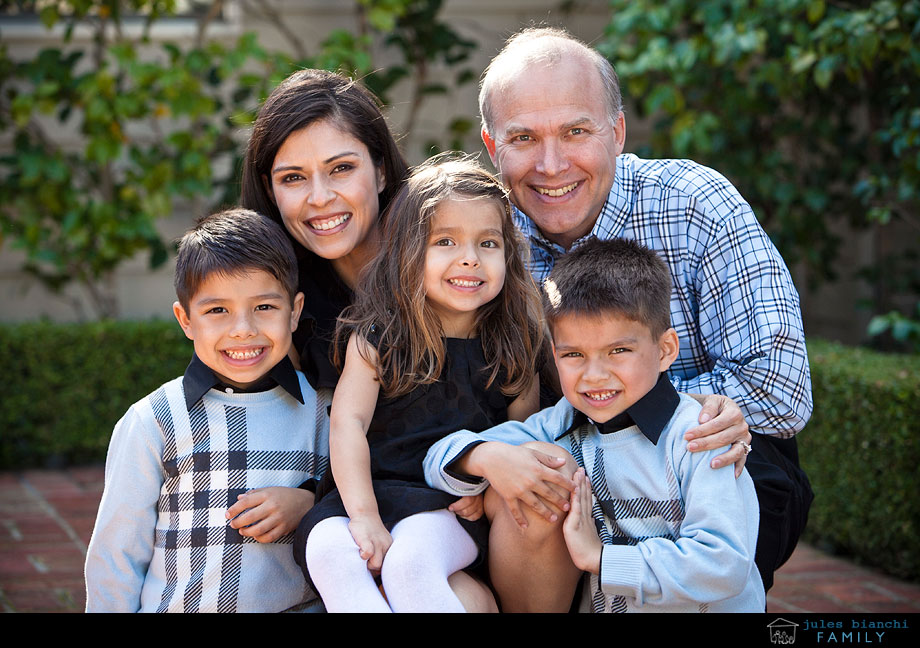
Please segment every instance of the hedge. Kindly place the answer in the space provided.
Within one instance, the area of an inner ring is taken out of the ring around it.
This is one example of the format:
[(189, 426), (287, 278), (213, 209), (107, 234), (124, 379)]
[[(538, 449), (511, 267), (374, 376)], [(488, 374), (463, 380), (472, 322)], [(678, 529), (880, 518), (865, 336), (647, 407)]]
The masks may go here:
[[(806, 539), (903, 578), (920, 581), (920, 443), (916, 435), (920, 418), (920, 356), (887, 355), (810, 339), (809, 346), (815, 404), (814, 415), (799, 439), (800, 458), (816, 494), (806, 532)], [(0, 414), (0, 468), (46, 467), (103, 461), (111, 430), (128, 406), (171, 378), (182, 374), (190, 357), (191, 345), (174, 321), (75, 324), (32, 323), (0, 326), (0, 364), (13, 379), (12, 389), (5, 389)]]
[(798, 436), (800, 460), (811, 482), (815, 495), (806, 531), (806, 540), (853, 557), (864, 564), (877, 567), (892, 575), (920, 582), (920, 404), (920, 356), (885, 354), (818, 341), (808, 340), (815, 405), (813, 416), (804, 431)]
[(50, 467), (103, 461), (112, 429), (128, 407), (164, 382), (182, 374), (190, 359), (192, 345), (174, 321), (122, 322), (107, 321), (87, 324), (56, 324), (44, 322), (0, 326), (0, 365), (12, 379), (12, 389), (5, 389), (0, 408), (0, 468)]

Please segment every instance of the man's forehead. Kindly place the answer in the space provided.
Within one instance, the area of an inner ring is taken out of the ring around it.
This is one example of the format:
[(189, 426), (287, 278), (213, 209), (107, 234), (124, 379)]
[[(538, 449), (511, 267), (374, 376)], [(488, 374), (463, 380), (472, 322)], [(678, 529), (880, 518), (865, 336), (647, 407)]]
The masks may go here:
[[(529, 131), (534, 130), (564, 131), (580, 126), (589, 126), (595, 129), (603, 128), (608, 122), (607, 104), (600, 84), (592, 85), (584, 76), (580, 79), (573, 79), (565, 76), (564, 71), (552, 70), (550, 79), (545, 79), (539, 84), (528, 83), (527, 76), (520, 75), (517, 82), (507, 84), (493, 96), (492, 109), (496, 133)], [(556, 91), (550, 95), (550, 90)]]
[(585, 79), (589, 78), (598, 79), (596, 67), (587, 52), (569, 48), (552, 57), (524, 56), (505, 61), (494, 70), (490, 70), (490, 74), (494, 77), (492, 81), (497, 89), (501, 92), (518, 83), (532, 81), (542, 75), (565, 74), (575, 75)]

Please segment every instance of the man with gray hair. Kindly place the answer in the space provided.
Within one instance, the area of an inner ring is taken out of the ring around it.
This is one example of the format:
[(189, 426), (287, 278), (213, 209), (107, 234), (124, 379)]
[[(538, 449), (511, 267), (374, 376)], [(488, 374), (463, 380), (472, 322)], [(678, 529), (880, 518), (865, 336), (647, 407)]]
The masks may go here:
[[(756, 484), (761, 508), (757, 560), (767, 590), (774, 571), (790, 556), (805, 522), (812, 493), (798, 462), (794, 435), (803, 428), (812, 411), (811, 387), (798, 295), (787, 268), (746, 201), (721, 174), (688, 160), (644, 160), (624, 152), (626, 127), (616, 73), (606, 58), (562, 30), (528, 29), (512, 37), (484, 72), (480, 95), (482, 139), (514, 202), (516, 223), (531, 246), (530, 270), (539, 284), (547, 277), (556, 259), (589, 238), (631, 238), (657, 251), (669, 265), (672, 283), (671, 318), (680, 340), (680, 355), (668, 371), (671, 382), (681, 392), (727, 396), (740, 406), (748, 425), (725, 426), (711, 400), (704, 407), (699, 427), (687, 433), (688, 449), (695, 452), (730, 446), (711, 463), (714, 469), (734, 464), (738, 475), (745, 463)], [(485, 506), (494, 524), (490, 544), (490, 575), (505, 610), (566, 610), (580, 575), (568, 561), (560, 530), (568, 495), (552, 475), (566, 461), (530, 450), (529, 462), (487, 456), (489, 446), (482, 443), (448, 465), (434, 468), (452, 475), (489, 480)]]

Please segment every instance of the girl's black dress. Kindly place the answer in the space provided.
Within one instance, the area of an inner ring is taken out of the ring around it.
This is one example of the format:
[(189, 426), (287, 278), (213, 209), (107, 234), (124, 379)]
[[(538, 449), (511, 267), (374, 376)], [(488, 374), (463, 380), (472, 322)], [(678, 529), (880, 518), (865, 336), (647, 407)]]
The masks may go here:
[[(430, 445), (457, 430), (482, 431), (507, 420), (507, 407), (515, 398), (503, 395), (499, 390), (504, 378), (501, 372), (490, 387), (486, 387), (488, 375), (480, 339), (446, 338), (446, 365), (441, 379), (434, 383), (417, 387), (407, 395), (394, 398), (379, 398), (367, 435), (370, 454), (373, 486), (382, 523), (390, 530), (401, 520), (413, 514), (445, 508), (459, 498), (454, 495), (430, 488), (425, 482), (422, 463)], [(329, 517), (348, 516), (329, 469), (317, 488), (316, 503), (300, 523), (294, 539), (295, 559), (309, 580), (304, 557), (307, 535), (318, 522)], [(484, 556), (488, 537), (488, 527), (484, 516), (474, 523), (458, 518), (480, 548), (480, 559)]]

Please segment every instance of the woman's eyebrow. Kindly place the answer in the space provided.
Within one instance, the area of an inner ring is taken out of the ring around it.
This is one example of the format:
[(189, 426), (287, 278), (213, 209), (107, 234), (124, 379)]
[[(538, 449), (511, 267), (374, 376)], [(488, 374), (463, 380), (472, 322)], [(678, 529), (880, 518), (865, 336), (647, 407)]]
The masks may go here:
[[(346, 151), (334, 155), (324, 160), (323, 159), (323, 164), (328, 164), (344, 157), (355, 156), (360, 155), (356, 152), (350, 151)], [(273, 174), (280, 172), (294, 170), (300, 170), (303, 168), (301, 165), (292, 164), (288, 165), (284, 165), (273, 168), (271, 172)]]
[(332, 156), (323, 161), (327, 164), (343, 157), (356, 156), (360, 154), (354, 151), (345, 151)]

